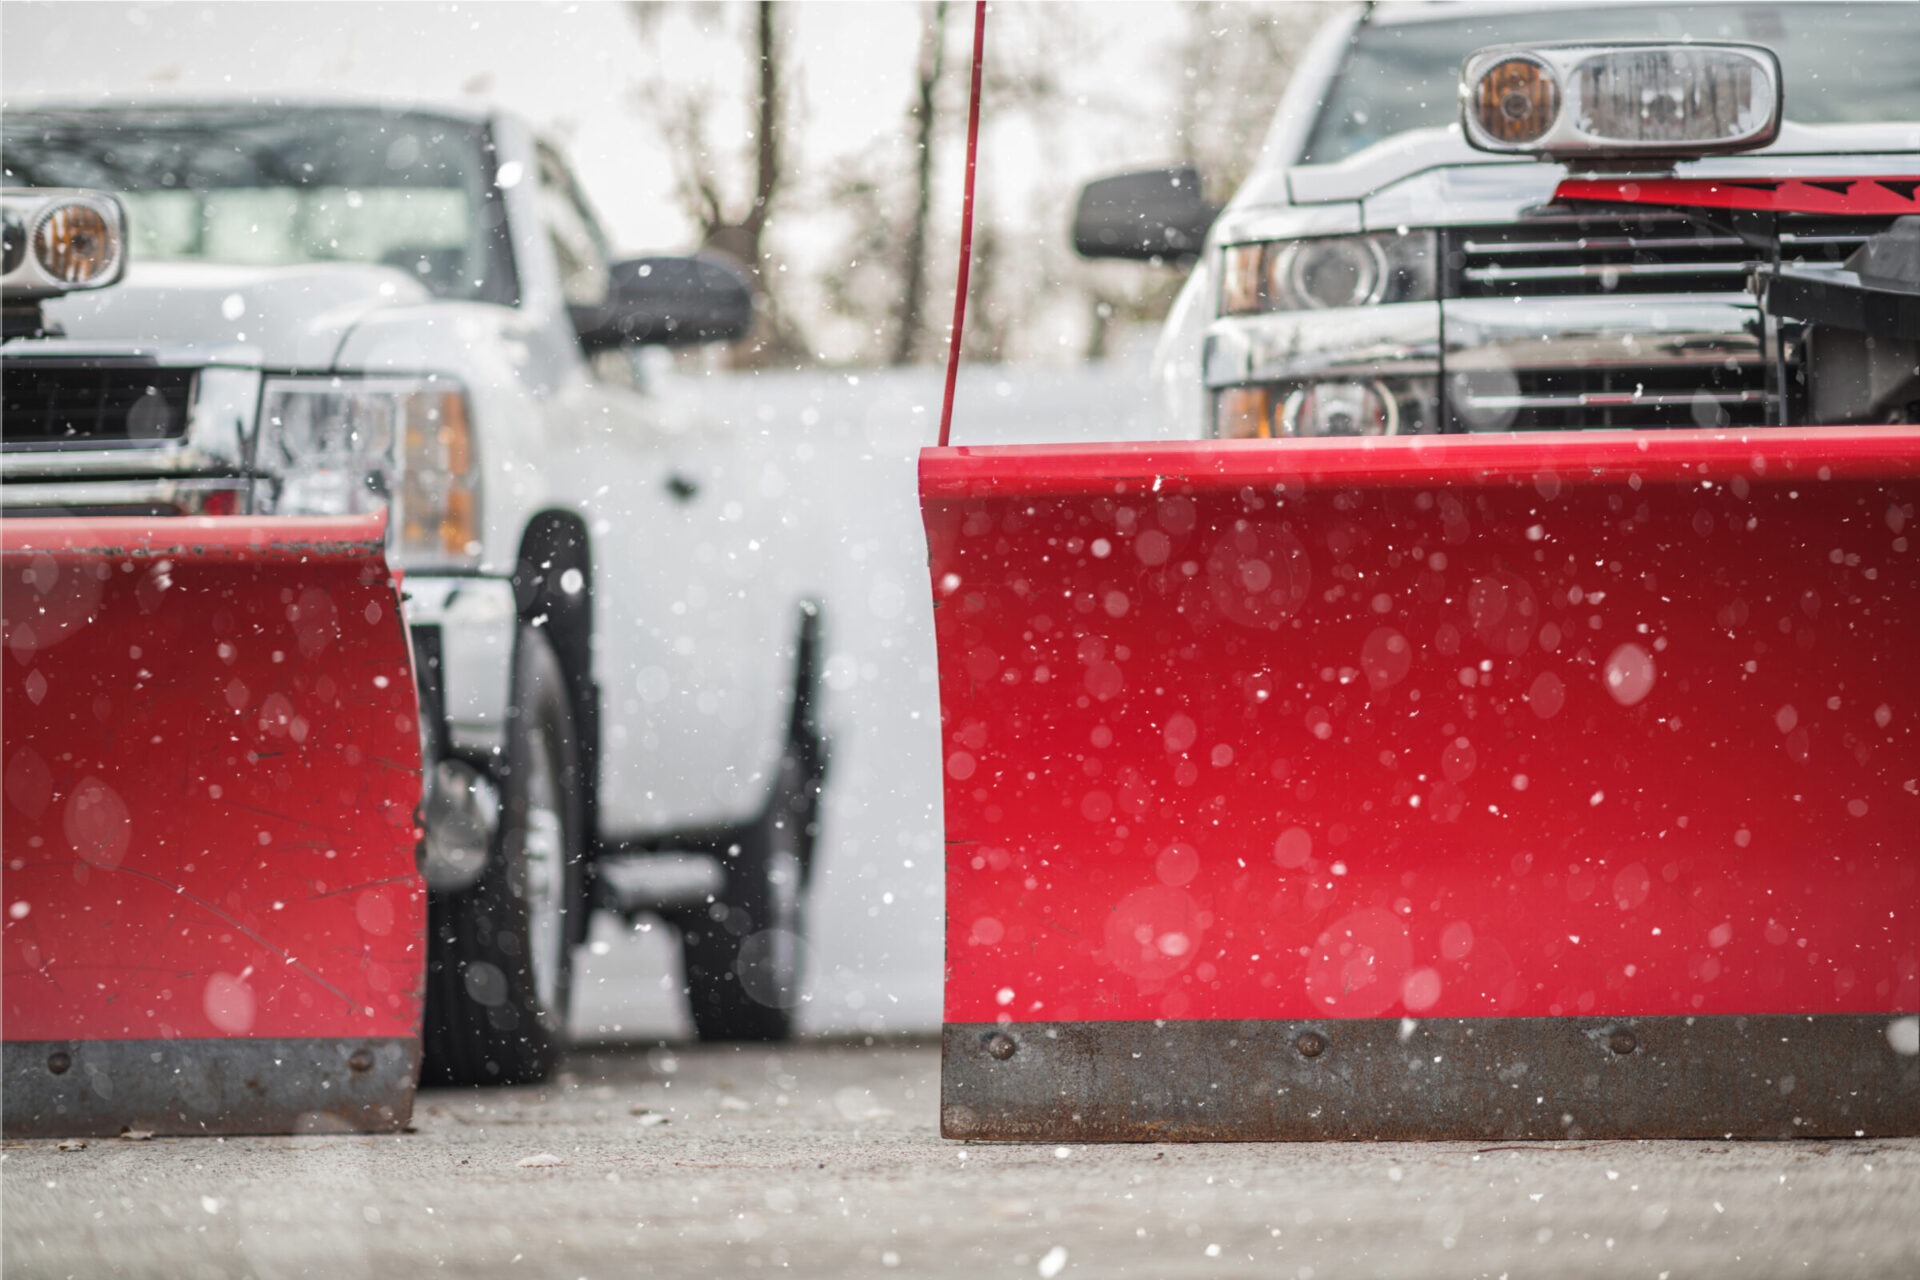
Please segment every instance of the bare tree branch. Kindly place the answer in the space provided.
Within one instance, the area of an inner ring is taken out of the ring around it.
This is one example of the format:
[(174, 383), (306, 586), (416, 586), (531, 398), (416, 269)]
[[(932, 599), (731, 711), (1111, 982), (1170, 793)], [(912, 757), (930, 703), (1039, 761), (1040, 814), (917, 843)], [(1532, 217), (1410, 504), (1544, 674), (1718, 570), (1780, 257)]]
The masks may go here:
[[(747, 35), (750, 60), (748, 117), (754, 121), (751, 147), (731, 165), (713, 141), (714, 100), (697, 88), (674, 95), (643, 93), (643, 101), (653, 108), (673, 156), (676, 194), (686, 212), (700, 227), (702, 247), (727, 254), (743, 265), (756, 280), (761, 300), (761, 322), (735, 355), (744, 364), (807, 353), (807, 346), (773, 285), (778, 273), (767, 269), (767, 233), (785, 183), (783, 136), (786, 125), (787, 55), (775, 6), (770, 0), (759, 0)], [(644, 40), (659, 33), (664, 5), (636, 3), (628, 8)], [(723, 6), (699, 6), (718, 18), (727, 12)], [(736, 200), (727, 194), (744, 186), (748, 194)], [(744, 167), (746, 183), (737, 179)]]
[(889, 360), (895, 366), (911, 363), (919, 350), (923, 330), (934, 148), (937, 130), (937, 93), (943, 73), (948, 11), (946, 0), (940, 0), (924, 12), (916, 85), (916, 100), (908, 112), (914, 124), (915, 166), (914, 202), (903, 249), (900, 305)]

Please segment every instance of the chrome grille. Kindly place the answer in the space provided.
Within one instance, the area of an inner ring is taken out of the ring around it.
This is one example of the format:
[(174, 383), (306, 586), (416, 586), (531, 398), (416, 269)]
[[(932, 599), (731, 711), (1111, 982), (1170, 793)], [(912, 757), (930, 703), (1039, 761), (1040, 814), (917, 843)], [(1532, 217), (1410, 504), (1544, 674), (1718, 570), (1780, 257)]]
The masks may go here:
[(1495, 431), (1612, 428), (1664, 429), (1763, 426), (1772, 421), (1775, 397), (1767, 387), (1767, 368), (1760, 362), (1715, 366), (1527, 368), (1509, 371), (1455, 374), (1449, 381), (1449, 396), (1460, 428), (1472, 431)]
[[(1623, 218), (1547, 218), (1509, 226), (1462, 228), (1448, 234), (1449, 296), (1465, 298), (1571, 296), (1596, 294), (1740, 292), (1761, 252), (1730, 235), (1719, 233), (1677, 217)], [(1886, 227), (1886, 219), (1782, 218), (1782, 258), (1796, 262), (1839, 262), (1849, 255), (1871, 234)]]
[(0, 371), (0, 434), (6, 448), (94, 447), (176, 440), (187, 430), (195, 373), (192, 369), (120, 364), (8, 361)]

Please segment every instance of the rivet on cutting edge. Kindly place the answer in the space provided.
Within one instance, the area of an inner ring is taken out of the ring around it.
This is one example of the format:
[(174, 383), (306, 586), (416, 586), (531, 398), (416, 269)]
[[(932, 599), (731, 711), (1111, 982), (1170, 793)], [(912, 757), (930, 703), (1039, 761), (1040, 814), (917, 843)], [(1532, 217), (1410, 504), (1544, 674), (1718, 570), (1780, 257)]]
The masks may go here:
[(55, 1075), (65, 1074), (71, 1066), (71, 1056), (65, 1051), (55, 1051), (50, 1054), (47, 1062), (48, 1070)]
[(1017, 1043), (1007, 1034), (998, 1032), (989, 1036), (984, 1044), (990, 1056), (997, 1060), (1004, 1061), (1012, 1057), (1017, 1050)]
[(368, 1049), (362, 1048), (352, 1053), (348, 1060), (348, 1066), (354, 1073), (364, 1073), (372, 1069), (374, 1062), (372, 1053)]
[(1615, 1053), (1619, 1055), (1625, 1055), (1633, 1053), (1637, 1047), (1637, 1040), (1631, 1032), (1623, 1029), (1619, 1029), (1612, 1032), (1608, 1040), (1608, 1046)]
[(1327, 1047), (1327, 1042), (1324, 1037), (1315, 1032), (1308, 1031), (1301, 1034), (1296, 1040), (1296, 1048), (1302, 1056), (1310, 1059), (1319, 1057)]

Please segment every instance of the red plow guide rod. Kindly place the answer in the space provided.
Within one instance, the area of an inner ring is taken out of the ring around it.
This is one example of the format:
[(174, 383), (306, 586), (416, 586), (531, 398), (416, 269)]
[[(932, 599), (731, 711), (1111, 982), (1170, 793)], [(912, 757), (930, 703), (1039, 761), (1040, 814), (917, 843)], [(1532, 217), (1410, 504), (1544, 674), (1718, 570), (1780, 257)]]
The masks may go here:
[(942, 702), (948, 914), (942, 1130), (950, 1137), (1041, 1140), (1766, 1136), (1920, 1134), (1920, 662), (1920, 432), (1904, 427), (927, 450), (921, 463)]
[(426, 893), (415, 860), (420, 751), (415, 685), (397, 588), (384, 560), (382, 518), (229, 518), (165, 520), (86, 518), (7, 520), (0, 529), (5, 614), (4, 667), (4, 1125), (7, 1135), (276, 1132), (399, 1129), (409, 1120), (418, 1066)]

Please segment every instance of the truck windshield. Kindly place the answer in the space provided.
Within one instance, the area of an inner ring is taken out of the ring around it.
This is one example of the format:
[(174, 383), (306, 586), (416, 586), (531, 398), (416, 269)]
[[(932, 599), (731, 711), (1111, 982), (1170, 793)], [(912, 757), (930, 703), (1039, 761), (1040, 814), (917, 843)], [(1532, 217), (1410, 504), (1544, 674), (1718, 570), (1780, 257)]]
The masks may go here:
[(4, 179), (6, 186), (83, 187), (116, 193), (127, 208), (133, 260), (269, 265), (341, 262), (385, 264), (409, 272), (438, 295), (511, 303), (517, 294), (485, 129), (475, 124), (431, 115), (360, 109), (197, 108), (9, 111), (4, 118)]
[(1779, 56), (1784, 78), (1784, 117), (1810, 124), (1920, 120), (1920, 4), (1783, 4), (1625, 5), (1606, 7), (1543, 6), (1535, 11), (1483, 12), (1470, 17), (1370, 24), (1359, 28), (1298, 163), (1335, 162), (1408, 129), (1448, 125), (1458, 118), (1457, 86), (1462, 62), (1474, 51), (1491, 45), (1576, 39), (1727, 40), (1765, 45)]

